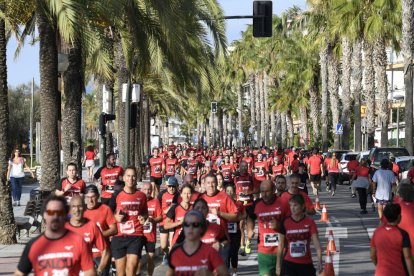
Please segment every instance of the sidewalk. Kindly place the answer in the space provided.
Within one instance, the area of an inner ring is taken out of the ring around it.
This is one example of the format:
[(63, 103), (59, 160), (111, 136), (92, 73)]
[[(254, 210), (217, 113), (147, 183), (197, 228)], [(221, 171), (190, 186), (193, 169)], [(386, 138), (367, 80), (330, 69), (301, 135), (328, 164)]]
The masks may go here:
[[(29, 234), (29, 237), (26, 236), (25, 230), (22, 229), (20, 239), (17, 240), (17, 244), (9, 245), (0, 245), (0, 275), (13, 275), (25, 246), (30, 240), (39, 234)], [(13, 207), (14, 215), (16, 217), (24, 217), (24, 213), (26, 205), (30, 198), (30, 191), (34, 189), (39, 187), (39, 183), (37, 181), (32, 183), (31, 178), (26, 178), (22, 189), (21, 206)], [(161, 252), (159, 243), (159, 239), (157, 239), (156, 251), (155, 255), (159, 255)], [(87, 182), (87, 174), (86, 169), (83, 169), (82, 172), (83, 179)], [(146, 263), (146, 254), (143, 250), (142, 258), (144, 263)]]

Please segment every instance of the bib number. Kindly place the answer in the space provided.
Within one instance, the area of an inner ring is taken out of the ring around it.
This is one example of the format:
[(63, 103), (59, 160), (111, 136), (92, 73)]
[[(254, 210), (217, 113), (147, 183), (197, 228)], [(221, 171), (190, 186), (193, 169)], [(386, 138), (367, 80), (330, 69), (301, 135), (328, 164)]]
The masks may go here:
[(161, 171), (161, 169), (158, 165), (156, 168), (155, 166), (154, 172), (156, 173), (160, 173)]
[(153, 228), (153, 226), (151, 222), (148, 222), (144, 224), (143, 227), (144, 231), (142, 232), (148, 234), (152, 232)]
[(264, 246), (267, 247), (273, 247), (278, 246), (279, 242), (279, 240), (278, 233), (267, 233), (265, 234), (264, 235)]
[(135, 233), (134, 222), (131, 220), (129, 220), (124, 223), (120, 223), (120, 232), (124, 234), (131, 234)]
[(206, 219), (211, 223), (216, 223), (214, 224), (220, 225), (220, 218), (216, 215), (210, 214), (210, 213), (208, 214)]
[(229, 223), (228, 224), (228, 233), (235, 234), (233, 233), (237, 233), (237, 223), (233, 222)]
[(290, 255), (294, 258), (304, 257), (306, 254), (307, 246), (306, 248), (307, 242), (308, 241), (297, 241), (295, 242), (291, 242), (290, 245)]

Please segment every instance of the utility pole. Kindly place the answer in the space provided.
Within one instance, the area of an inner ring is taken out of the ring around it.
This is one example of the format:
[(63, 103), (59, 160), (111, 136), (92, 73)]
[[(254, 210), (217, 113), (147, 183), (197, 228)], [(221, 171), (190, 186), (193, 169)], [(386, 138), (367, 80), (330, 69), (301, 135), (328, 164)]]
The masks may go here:
[(29, 140), (30, 138), (30, 166), (32, 169), (33, 165), (33, 127), (34, 105), (34, 78), (32, 78), (31, 89), (31, 95), (30, 114), (30, 132), (29, 136), (30, 134)]

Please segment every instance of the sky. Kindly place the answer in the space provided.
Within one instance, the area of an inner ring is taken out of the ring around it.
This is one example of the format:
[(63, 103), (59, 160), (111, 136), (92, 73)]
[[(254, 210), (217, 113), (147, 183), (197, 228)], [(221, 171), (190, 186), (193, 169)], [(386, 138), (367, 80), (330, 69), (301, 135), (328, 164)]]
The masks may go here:
[[(17, 44), (15, 39), (11, 38), (7, 46), (8, 83), (10, 87), (15, 87), (20, 84), (30, 82), (33, 77), (36, 83), (39, 84), (39, 48), (38, 44), (32, 46), (26, 43), (17, 59), (14, 58), (14, 54)], [(218, 0), (222, 7), (226, 16), (243, 15), (252, 15), (253, 0)], [(247, 25), (252, 23), (252, 19), (239, 19), (235, 20), (227, 20), (226, 25), (226, 31), (229, 44), (234, 40), (239, 39), (243, 30), (245, 30)], [(279, 15), (288, 8), (296, 5), (303, 9), (306, 9), (306, 0), (273, 0), (273, 13)]]

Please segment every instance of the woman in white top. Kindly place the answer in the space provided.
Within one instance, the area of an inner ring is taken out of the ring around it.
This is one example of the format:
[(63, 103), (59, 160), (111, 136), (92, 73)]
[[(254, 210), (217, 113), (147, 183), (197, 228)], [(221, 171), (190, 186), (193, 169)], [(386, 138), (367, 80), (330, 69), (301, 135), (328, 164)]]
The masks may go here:
[[(30, 170), (30, 169), (25, 162), (25, 159), (21, 155), (20, 151), (16, 148), (11, 155), (11, 157), (9, 161), (7, 175), (7, 179), (11, 181), (12, 188), (13, 206), (20, 206), (20, 202), (22, 190), (22, 186), (24, 181), (25, 174), (24, 173), (24, 168)], [(32, 177), (35, 178), (33, 172), (31, 172)]]
[(390, 164), (388, 159), (383, 159), (380, 164), (380, 168), (374, 174), (372, 180), (373, 192), (377, 205), (378, 209), (378, 213), (380, 220), (382, 217), (383, 209), (385, 205), (392, 202), (392, 186), (397, 184), (397, 180), (393, 172), (389, 168), (389, 164)]

